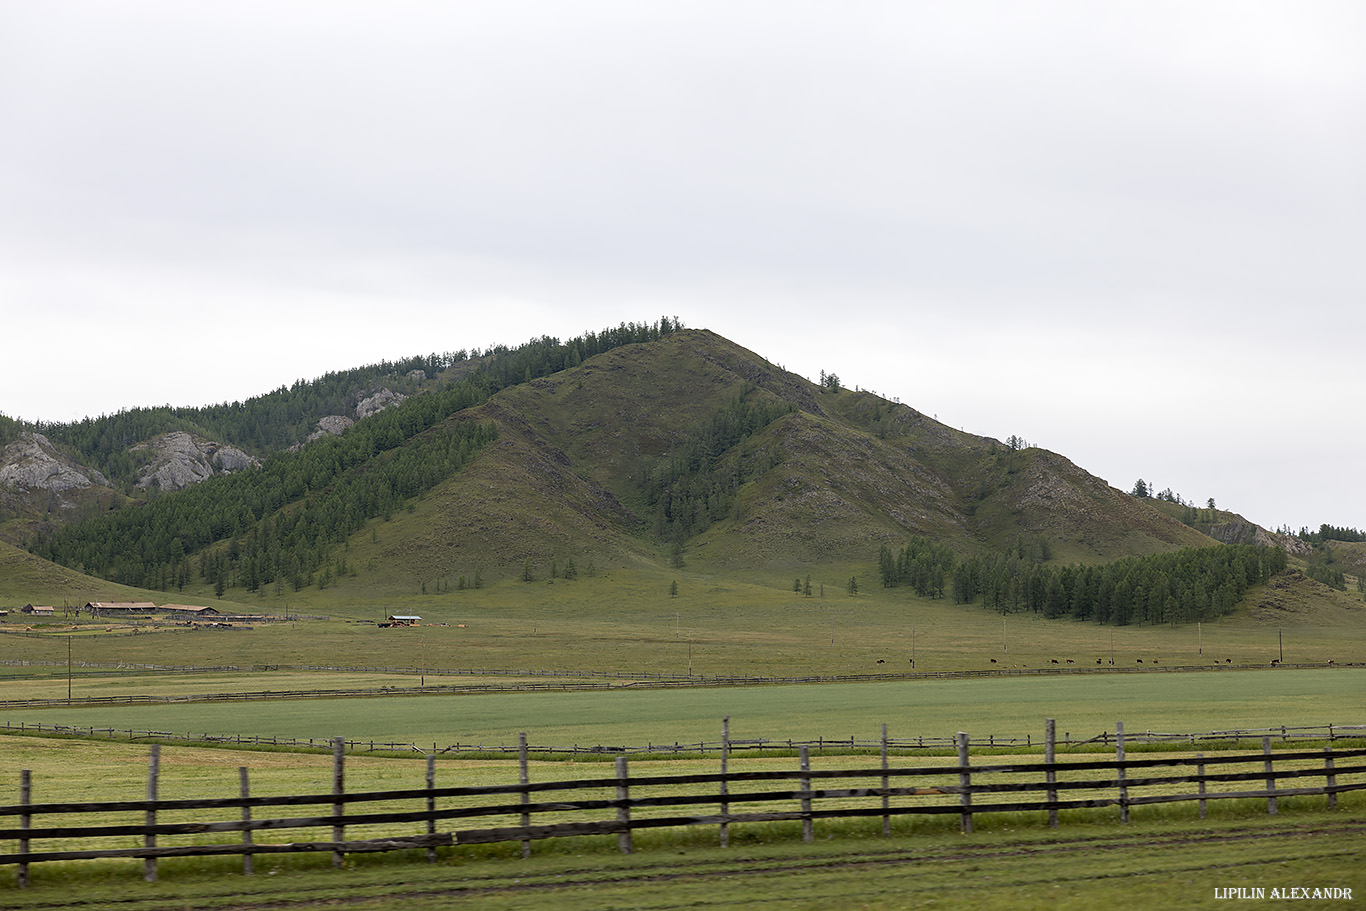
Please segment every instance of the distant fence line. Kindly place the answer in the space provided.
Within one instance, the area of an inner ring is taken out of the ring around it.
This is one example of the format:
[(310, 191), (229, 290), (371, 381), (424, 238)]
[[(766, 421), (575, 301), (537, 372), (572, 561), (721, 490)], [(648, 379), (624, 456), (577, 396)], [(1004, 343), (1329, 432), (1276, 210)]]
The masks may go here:
[[(426, 744), (368, 739), (340, 739), (345, 751), (353, 753), (413, 753), (443, 756), (466, 754), (516, 754), (523, 751), (546, 755), (704, 755), (742, 751), (796, 751), (802, 749), (821, 751), (873, 751), (883, 747), (900, 752), (951, 748), (957, 746), (957, 737), (925, 736), (872, 740), (853, 737), (802, 739), (757, 738), (731, 739), (728, 735), (719, 741), (650, 742), (645, 745), (543, 745), (476, 743)], [(294, 738), (243, 734), (180, 733), (126, 728), (106, 728), (5, 721), (4, 731), (140, 742), (163, 742), (216, 746), (271, 747), (293, 749), (332, 749), (338, 738)], [(1184, 733), (1158, 732), (1130, 732), (1124, 736), (1129, 744), (1143, 743), (1198, 746), (1202, 744), (1256, 742), (1267, 738), (1280, 743), (1366, 739), (1366, 725), (1327, 725), (1311, 726), (1277, 726), (1253, 729), (1234, 729)], [(1036, 748), (1044, 743), (1030, 734), (1022, 736), (987, 735), (969, 741), (972, 748)], [(1112, 745), (1117, 734), (1107, 731), (1089, 737), (1064, 731), (1052, 741), (1058, 746)]]
[[(1114, 758), (1056, 761), (1053, 721), (1047, 723), (1044, 761), (973, 765), (968, 734), (956, 735), (957, 764), (895, 768), (887, 759), (890, 743), (883, 728), (881, 765), (850, 769), (815, 769), (804, 746), (796, 768), (777, 771), (733, 770), (722, 755), (719, 773), (658, 776), (631, 775), (628, 758), (618, 755), (612, 777), (531, 783), (524, 734), (520, 739), (520, 771), (518, 784), (469, 787), (435, 787), (435, 756), (429, 754), (424, 788), (346, 793), (344, 785), (344, 743), (333, 740), (333, 785), (330, 793), (251, 797), (247, 767), (239, 768), (239, 798), (158, 800), (159, 747), (152, 745), (146, 800), (70, 804), (34, 802), (31, 771), (21, 770), (19, 802), (0, 808), (0, 819), (13, 819), (0, 838), (17, 842), (16, 853), (0, 854), (0, 864), (16, 865), (18, 886), (29, 886), (30, 864), (46, 861), (141, 857), (146, 881), (156, 881), (159, 857), (242, 855), (244, 873), (252, 873), (254, 855), (330, 851), (334, 866), (341, 866), (347, 853), (426, 849), (429, 863), (437, 859), (436, 849), (495, 842), (521, 842), (524, 858), (536, 839), (616, 834), (620, 851), (631, 854), (633, 830), (716, 825), (724, 848), (733, 824), (800, 822), (803, 841), (813, 841), (817, 821), (840, 818), (881, 819), (883, 836), (890, 835), (892, 817), (940, 814), (958, 818), (962, 831), (971, 833), (975, 815), (1006, 812), (1046, 812), (1049, 826), (1059, 826), (1059, 811), (1118, 807), (1120, 823), (1129, 823), (1131, 807), (1197, 801), (1201, 818), (1214, 800), (1265, 800), (1268, 814), (1277, 814), (1280, 798), (1324, 795), (1331, 809), (1340, 793), (1366, 789), (1366, 748), (1274, 751), (1267, 736), (1259, 753), (1126, 758), (1123, 724), (1116, 726)], [(255, 837), (289, 829), (331, 832), (321, 841), (269, 843)], [(308, 806), (331, 808), (318, 815), (262, 818), (257, 811)], [(38, 851), (33, 841), (80, 838), (84, 847)], [(34, 818), (78, 814), (74, 826), (35, 825)], [(122, 839), (141, 838), (140, 847), (94, 847), (93, 839)], [(437, 823), (458, 821), (483, 825), (438, 832)], [(137, 824), (109, 825), (106, 819), (132, 813)], [(360, 826), (370, 838), (347, 839), (346, 828)], [(195, 838), (199, 843), (168, 844), (158, 838)], [(241, 843), (221, 843), (235, 832)]]

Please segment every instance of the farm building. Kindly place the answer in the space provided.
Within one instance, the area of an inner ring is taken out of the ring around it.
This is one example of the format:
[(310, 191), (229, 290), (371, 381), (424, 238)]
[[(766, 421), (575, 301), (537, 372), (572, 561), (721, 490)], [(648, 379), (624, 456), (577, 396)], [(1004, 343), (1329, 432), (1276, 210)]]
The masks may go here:
[(150, 613), (157, 608), (153, 602), (89, 602), (83, 607), (91, 616), (118, 617)]
[(187, 618), (208, 618), (219, 619), (221, 615), (219, 611), (213, 607), (172, 604), (162, 605), (159, 609), (164, 612)]
[(415, 615), (390, 615), (385, 622), (378, 625), (382, 627), (408, 627), (418, 625), (422, 618)]
[(55, 608), (51, 606), (38, 606), (31, 604), (27, 604), (21, 609), (23, 613), (38, 617), (51, 617), (55, 616)]

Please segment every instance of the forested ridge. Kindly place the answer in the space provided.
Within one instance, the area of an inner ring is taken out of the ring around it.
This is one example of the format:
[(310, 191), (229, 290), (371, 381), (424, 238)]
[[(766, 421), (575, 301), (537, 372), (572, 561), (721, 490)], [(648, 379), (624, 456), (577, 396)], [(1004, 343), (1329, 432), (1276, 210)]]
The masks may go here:
[[(124, 584), (160, 590), (183, 587), (195, 575), (214, 585), (220, 595), (225, 588), (319, 584), (348, 571), (338, 546), (370, 519), (385, 515), (458, 471), (497, 434), (493, 424), (451, 419), (508, 386), (574, 366), (584, 358), (622, 345), (655, 340), (682, 327), (667, 317), (652, 325), (631, 323), (564, 342), (545, 336), (514, 349), (496, 348), (482, 354), (480, 366), (442, 389), (413, 396), (401, 404), (360, 421), (340, 436), (322, 438), (295, 451), (284, 450), (268, 457), (261, 469), (211, 478), (197, 485), (81, 523), (50, 529), (30, 547), (35, 554), (81, 571)], [(114, 421), (103, 428), (105, 436), (120, 425)], [(150, 417), (148, 410), (140, 410), (134, 420)]]
[(1287, 567), (1287, 555), (1282, 548), (1257, 545), (1217, 545), (1122, 559), (1100, 565), (1056, 566), (1034, 560), (1022, 545), (1006, 552), (957, 559), (947, 547), (916, 537), (895, 554), (884, 545), (878, 559), (883, 586), (909, 585), (921, 596), (944, 597), (947, 584), (956, 603), (980, 603), (1003, 613), (1026, 611), (1052, 618), (1066, 617), (1115, 625), (1196, 622), (1224, 616), (1240, 601), (1249, 585), (1260, 584)]
[(565, 342), (545, 335), (515, 347), (496, 345), (484, 350), (464, 349), (412, 357), (328, 373), (310, 381), (301, 380), (248, 400), (197, 407), (136, 407), (71, 423), (18, 421), (0, 414), (0, 447), (13, 441), (24, 431), (40, 432), (75, 462), (96, 469), (130, 493), (139, 466), (129, 447), (164, 433), (183, 430), (264, 457), (302, 443), (315, 430), (318, 419), (328, 415), (351, 415), (358, 395), (382, 388), (412, 396), (422, 392), (443, 374), (453, 374), (452, 383), (468, 378), (489, 394), (507, 386), (556, 373), (597, 354), (628, 344), (656, 340), (684, 327), (677, 318), (664, 317), (653, 323), (625, 323), (596, 332), (590, 331)]

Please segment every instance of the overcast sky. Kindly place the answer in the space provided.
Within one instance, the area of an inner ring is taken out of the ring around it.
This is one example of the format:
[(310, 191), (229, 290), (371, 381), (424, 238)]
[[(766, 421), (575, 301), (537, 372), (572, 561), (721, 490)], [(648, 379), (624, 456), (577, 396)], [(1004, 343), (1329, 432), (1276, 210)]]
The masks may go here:
[(1366, 4), (1309, 0), (1202, 2), (803, 2), (796, 0), (652, 2), (91, 2), (0, 0), (0, 413), (59, 422), (146, 404), (199, 405), (247, 398), (304, 377), (407, 355), (561, 336), (666, 314), (715, 331), (812, 380), (824, 369), (976, 434), (1025, 437), (1128, 491), (1139, 476), (1203, 504), (1209, 497), (1264, 526), (1366, 525), (1362, 345), (1366, 306)]

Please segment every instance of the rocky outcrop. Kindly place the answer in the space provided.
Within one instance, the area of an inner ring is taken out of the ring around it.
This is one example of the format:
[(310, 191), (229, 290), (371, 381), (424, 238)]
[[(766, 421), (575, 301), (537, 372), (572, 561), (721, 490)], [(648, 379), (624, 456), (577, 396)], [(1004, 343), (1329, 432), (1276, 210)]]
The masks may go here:
[(1208, 535), (1223, 544), (1250, 544), (1264, 546), (1280, 547), (1292, 555), (1302, 557), (1309, 557), (1313, 551), (1312, 545), (1295, 536), (1270, 532), (1247, 521), (1237, 521), (1220, 523), (1209, 526)]
[(387, 408), (399, 404), (405, 400), (406, 396), (388, 389), (382, 388), (368, 396), (361, 398), (356, 405), (356, 417), (359, 421)]
[[(354, 419), (344, 415), (328, 415), (319, 419), (315, 430), (306, 437), (304, 441), (291, 447), (291, 451), (296, 451), (306, 444), (327, 436), (334, 436), (342, 434), (356, 422), (404, 401), (406, 396), (388, 389), (381, 388), (359, 398), (356, 406)], [(413, 371), (418, 374), (423, 371)]]
[(259, 467), (259, 460), (237, 448), (199, 439), (182, 430), (158, 436), (131, 449), (135, 455), (148, 454), (149, 461), (138, 473), (137, 486), (142, 488), (157, 487), (166, 491), (179, 490), (218, 474), (223, 474)]
[[(339, 435), (355, 424), (351, 418), (341, 415), (327, 415), (317, 421), (317, 429), (307, 436), (304, 442), (307, 443), (328, 436)], [(291, 451), (297, 451), (302, 444), (297, 444), (291, 447)]]
[(93, 486), (108, 486), (108, 481), (98, 471), (78, 465), (60, 454), (42, 434), (25, 431), (18, 440), (6, 447), (0, 455), (0, 486), (20, 490), (39, 490), (62, 493)]

